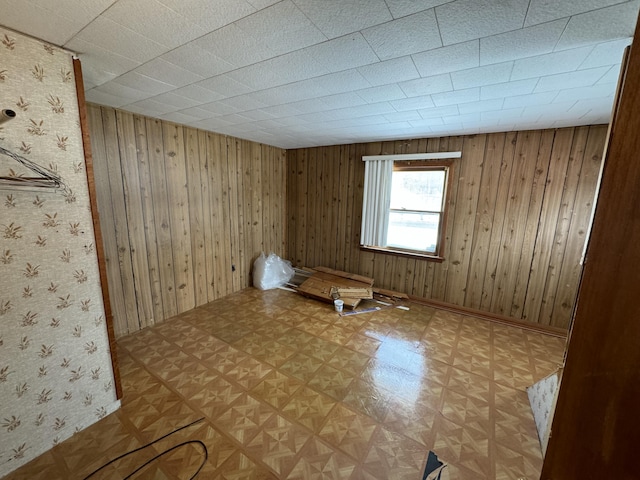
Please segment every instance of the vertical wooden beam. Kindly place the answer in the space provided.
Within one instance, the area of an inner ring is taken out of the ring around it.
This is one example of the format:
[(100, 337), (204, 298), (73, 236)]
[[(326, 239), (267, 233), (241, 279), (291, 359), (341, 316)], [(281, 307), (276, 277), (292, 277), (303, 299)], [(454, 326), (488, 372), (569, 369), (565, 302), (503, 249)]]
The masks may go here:
[(100, 281), (101, 285), (109, 345), (114, 377), (114, 383), (117, 399), (123, 398), (123, 393), (115, 342), (115, 337), (106, 270), (104, 250), (97, 205), (93, 161), (86, 110), (86, 103), (84, 91), (84, 85), (80, 60), (73, 58), (73, 64), (82, 138), (85, 160), (88, 189), (95, 241), (95, 247), (98, 261)]

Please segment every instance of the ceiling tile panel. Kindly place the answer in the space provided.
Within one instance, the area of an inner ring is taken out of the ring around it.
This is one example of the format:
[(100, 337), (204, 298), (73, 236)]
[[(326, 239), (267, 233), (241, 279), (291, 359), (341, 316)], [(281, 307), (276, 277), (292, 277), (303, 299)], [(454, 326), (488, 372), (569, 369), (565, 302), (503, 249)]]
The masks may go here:
[(349, 34), (393, 19), (384, 0), (324, 0), (320, 2), (316, 0), (294, 0), (295, 3), (316, 26), (329, 38), (334, 38)]
[(594, 47), (583, 47), (579, 48), (532, 57), (515, 61), (513, 71), (511, 77), (512, 81), (538, 77), (551, 74), (562, 73), (576, 70), (583, 62), (592, 51)]
[(399, 84), (400, 87), (407, 97), (411, 97), (424, 95), (428, 95), (434, 93), (439, 93), (453, 90), (453, 87), (450, 74), (444, 74), (440, 75), (436, 75), (403, 82)]
[(397, 100), (402, 98), (406, 98), (406, 96), (400, 87), (394, 84), (395, 85), (386, 85), (374, 87), (357, 91), (356, 94), (368, 103), (375, 103), (383, 101)]
[(483, 38), (480, 41), (480, 64), (484, 65), (538, 55), (552, 52), (564, 30), (568, 22), (567, 18), (539, 25)]
[(212, 77), (199, 82), (194, 85), (208, 89), (220, 94), (225, 98), (233, 97), (234, 96), (249, 93), (253, 91), (253, 89), (232, 78), (227, 75), (217, 75), (219, 76)]
[(552, 91), (558, 91), (562, 89), (589, 86), (595, 84), (611, 67), (599, 67), (593, 69), (583, 70), (541, 77), (536, 86), (534, 93), (538, 93)]
[(581, 69), (592, 68), (609, 65), (620, 64), (622, 60), (623, 53), (626, 46), (630, 45), (631, 39), (625, 39), (603, 43), (595, 46), (591, 52), (580, 66)]
[(434, 10), (432, 9), (421, 12), (366, 29), (362, 33), (380, 59), (385, 60), (441, 47), (442, 45)]
[(80, 39), (76, 37), (70, 42), (68, 47), (78, 54), (83, 66), (83, 71), (88, 68), (94, 71), (104, 71), (116, 76), (127, 72), (139, 66), (141, 63), (126, 57), (119, 55)]
[(327, 68), (331, 72), (337, 72), (378, 62), (379, 59), (361, 34), (359, 33), (338, 38), (306, 48), (305, 51), (321, 65)]
[(134, 72), (147, 76), (176, 87), (180, 87), (194, 83), (204, 79), (202, 76), (168, 62), (160, 58), (156, 58), (135, 69)]
[(565, 18), (582, 13), (625, 2), (627, 0), (573, 0), (569, 1), (547, 0), (531, 0), (525, 21), (525, 26), (529, 26), (551, 21), (560, 18)]
[(0, 0), (3, 25), (76, 51), (82, 60), (87, 96), (93, 102), (208, 129), (283, 146), (319, 145), (338, 141), (486, 132), (515, 128), (548, 128), (572, 122), (606, 121), (618, 77), (622, 53), (629, 40), (640, 5), (640, 0), (190, 0), (57, 0)]
[(410, 56), (403, 57), (376, 63), (358, 68), (358, 70), (367, 81), (373, 86), (385, 85), (398, 82), (419, 78), (420, 76)]
[(471, 69), (454, 72), (450, 74), (455, 90), (474, 87), (478, 86), (494, 84), (508, 81), (513, 68), (513, 62), (507, 62), (498, 64), (484, 66)]
[(439, 6), (435, 9), (444, 46), (449, 45), (522, 28), (528, 6), (529, 0), (458, 0)]
[(385, 0), (388, 7), (393, 17), (398, 18), (413, 14), (425, 10), (450, 2), (452, 0)]
[(618, 79), (621, 73), (621, 65), (617, 64), (612, 66), (603, 77), (598, 80), (597, 84), (617, 84)]
[(122, 85), (145, 92), (147, 93), (149, 97), (153, 96), (173, 90), (175, 86), (156, 80), (153, 78), (132, 71), (122, 75), (111, 83)]
[(301, 12), (291, 0), (285, 0), (235, 22), (237, 26), (260, 41), (265, 43), (274, 54), (281, 54), (294, 51), (327, 40), (326, 36)]
[(472, 102), (458, 105), (458, 108), (461, 115), (464, 114), (478, 113), (484, 111), (490, 111), (499, 110), (503, 108), (504, 99), (500, 98), (495, 99), (483, 100), (476, 102)]
[(394, 109), (400, 112), (404, 111), (426, 109), (431, 108), (435, 106), (433, 99), (429, 94), (424, 96), (414, 97), (403, 99), (391, 101), (390, 102)]
[(358, 90), (372, 86), (357, 69), (350, 69), (317, 77), (313, 79), (305, 80), (311, 86), (312, 90), (316, 88), (321, 88), (331, 94), (335, 94)]
[(409, 110), (407, 111), (385, 114), (384, 117), (386, 119), (390, 122), (409, 121), (414, 120), (422, 120), (422, 118), (418, 111), (414, 110)]
[(156, 0), (118, 0), (102, 16), (106, 18), (160, 44), (165, 46), (169, 49), (174, 48), (203, 35), (208, 32), (205, 28), (196, 24), (185, 18)]
[(160, 58), (166, 61), (191, 72), (204, 78), (213, 76), (228, 72), (236, 68), (230, 63), (220, 58), (208, 51), (191, 42), (164, 54)]
[(77, 18), (72, 15), (66, 15), (64, 11), (57, 8), (52, 2), (17, 0), (1, 0), (0, 5), (1, 16), (0, 24), (5, 25), (15, 30), (23, 32), (56, 45), (65, 45), (67, 41), (83, 28), (85, 24), (93, 19), (92, 15), (87, 16), (83, 13)]
[(517, 95), (523, 95), (532, 93), (539, 79), (535, 78), (506, 83), (490, 85), (481, 87), (481, 94), (480, 96), (482, 100), (487, 100)]
[(436, 106), (442, 106), (480, 101), (480, 88), (470, 88), (466, 89), (449, 92), (440, 93), (432, 95), (432, 98)]
[(177, 109), (182, 110), (199, 105), (198, 101), (176, 94), (175, 91), (164, 93), (151, 98), (163, 104), (175, 106)]
[(615, 39), (631, 38), (634, 32), (640, 0), (637, 0), (574, 16), (570, 20), (556, 47), (559, 50), (577, 47)]
[(554, 103), (558, 103), (576, 101), (586, 99), (591, 99), (604, 97), (613, 99), (614, 90), (612, 90), (612, 84), (598, 84), (597, 85), (565, 90), (560, 91), (556, 98), (554, 99)]
[(98, 92), (107, 94), (124, 99), (127, 104), (142, 100), (151, 96), (146, 92), (113, 82), (93, 88), (93, 92)]
[(271, 58), (273, 54), (268, 47), (250, 34), (244, 31), (234, 24), (231, 24), (212, 32), (194, 41), (196, 45), (212, 53), (223, 60), (238, 68)]
[(259, 8), (244, 0), (191, 0), (187, 1), (183, 0), (158, 0), (158, 1), (184, 17), (201, 26), (208, 32), (218, 29), (257, 11)]
[(198, 102), (200, 104), (207, 103), (225, 98), (222, 94), (213, 91), (198, 85), (188, 85), (171, 91), (176, 94)]
[(161, 55), (167, 51), (167, 47), (158, 43), (111, 20), (103, 16), (99, 17), (79, 33), (77, 37), (89, 44), (95, 45), (105, 50), (111, 51), (116, 54), (142, 63)]
[(440, 117), (459, 114), (459, 110), (457, 105), (450, 105), (448, 106), (436, 107), (425, 109), (421, 109), (417, 111), (424, 119), (436, 117)]
[(546, 92), (542, 93), (535, 93), (531, 94), (510, 96), (504, 99), (504, 109), (539, 105), (545, 105), (551, 103), (557, 95), (557, 92)]
[(479, 66), (479, 40), (472, 41), (440, 48), (412, 55), (412, 58), (421, 76), (430, 76)]

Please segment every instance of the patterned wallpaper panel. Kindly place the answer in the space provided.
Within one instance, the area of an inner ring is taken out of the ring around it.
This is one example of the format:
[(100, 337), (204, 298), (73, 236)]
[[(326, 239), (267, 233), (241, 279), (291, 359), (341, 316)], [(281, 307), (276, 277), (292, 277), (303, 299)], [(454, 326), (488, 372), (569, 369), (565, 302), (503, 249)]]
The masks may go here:
[(0, 177), (38, 176), (17, 160), (16, 155), (62, 178), (63, 185), (57, 190), (46, 189), (12, 188), (0, 184), (0, 478), (4, 475), (118, 408), (114, 388), (88, 193), (72, 59), (70, 53), (0, 27), (0, 108), (15, 110), (16, 118), (0, 124)]

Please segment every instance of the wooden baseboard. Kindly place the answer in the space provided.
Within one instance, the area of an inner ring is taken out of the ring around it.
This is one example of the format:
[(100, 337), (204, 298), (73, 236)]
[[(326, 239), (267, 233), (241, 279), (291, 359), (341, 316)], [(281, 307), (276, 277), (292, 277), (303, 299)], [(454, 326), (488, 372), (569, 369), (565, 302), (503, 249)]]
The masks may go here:
[(455, 305), (443, 302), (410, 295), (409, 298), (412, 302), (445, 310), (460, 314), (472, 316), (485, 320), (505, 325), (512, 326), (531, 331), (545, 334), (562, 338), (566, 338), (568, 333), (565, 329), (517, 319), (492, 313)]

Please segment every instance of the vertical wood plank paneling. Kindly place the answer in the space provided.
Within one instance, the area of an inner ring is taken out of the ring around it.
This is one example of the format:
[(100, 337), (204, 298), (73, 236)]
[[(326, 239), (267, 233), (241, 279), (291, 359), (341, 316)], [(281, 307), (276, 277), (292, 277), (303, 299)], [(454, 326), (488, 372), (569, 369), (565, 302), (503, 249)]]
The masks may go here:
[(202, 305), (208, 302), (208, 287), (205, 252), (205, 228), (204, 223), (205, 213), (203, 203), (203, 193), (202, 182), (198, 133), (196, 129), (185, 129), (184, 133), (185, 139), (186, 180), (190, 236), (191, 244), (190, 248), (192, 260), (193, 278), (194, 306)]
[(169, 212), (171, 233), (173, 248), (174, 273), (176, 292), (176, 301), (178, 312), (186, 311), (195, 307), (195, 297), (193, 273), (193, 257), (191, 249), (191, 234), (189, 222), (189, 201), (188, 194), (184, 136), (182, 127), (173, 124), (163, 123), (163, 135), (165, 151), (165, 169), (167, 178), (171, 180), (167, 182), (167, 197), (169, 205)]
[(242, 201), (239, 202), (240, 194), (238, 184), (242, 177), (238, 172), (239, 167), (238, 160), (238, 147), (235, 139), (227, 137), (226, 142), (227, 178), (228, 200), (228, 205), (230, 233), (230, 248), (232, 288), (231, 291), (234, 292), (241, 289), (240, 269), (240, 256), (242, 252), (242, 245), (243, 239), (240, 234), (242, 222), (241, 215)]
[[(594, 187), (591, 180), (584, 182), (584, 192), (577, 193), (587, 131), (602, 143), (604, 127), (582, 127), (575, 129), (500, 133), (462, 137), (435, 138), (396, 142), (384, 142), (304, 149), (287, 152), (290, 191), (287, 202), (289, 226), (298, 230), (287, 237), (294, 264), (312, 266), (322, 264), (373, 277), (376, 285), (484, 311), (566, 327), (567, 319), (553, 310), (559, 311), (575, 291), (579, 275), (579, 251), (582, 245), (581, 228), (588, 221)], [(425, 260), (364, 251), (359, 248), (364, 170), (362, 156), (389, 153), (452, 151), (463, 150), (463, 158), (455, 162), (443, 261), (439, 263)], [(589, 149), (597, 159), (603, 154), (595, 141)], [(577, 162), (578, 169), (565, 166)], [(579, 220), (573, 223), (572, 211)]]
[(516, 272), (514, 289), (511, 301), (510, 316), (517, 318), (521, 318), (530, 276), (537, 232), (541, 226), (540, 217), (545, 189), (545, 185), (549, 167), (549, 163), (555, 132), (551, 130), (542, 131), (532, 183), (528, 210), (524, 227), (524, 235), (520, 249), (520, 258)]
[(138, 321), (141, 327), (152, 325), (154, 316), (152, 295), (149, 274), (149, 270), (142, 203), (140, 195), (140, 186), (135, 128), (132, 114), (124, 112), (116, 111), (117, 137), (119, 145), (119, 150), (126, 216), (127, 229), (133, 275), (134, 289), (137, 306)]
[[(567, 245), (569, 241), (568, 235), (583, 158), (589, 131), (589, 127), (580, 127), (575, 129), (573, 141), (564, 181), (560, 209), (558, 214), (551, 255), (549, 262), (540, 312), (538, 322), (550, 326), (553, 322), (553, 312), (560, 279), (560, 274)], [(579, 258), (574, 260), (578, 262)]]
[(153, 208), (156, 225), (156, 236), (158, 256), (160, 268), (161, 294), (165, 319), (180, 313), (177, 307), (174, 268), (173, 250), (170, 221), (170, 209), (168, 201), (167, 182), (167, 176), (165, 172), (164, 148), (162, 122), (158, 120), (147, 119), (146, 124), (149, 149), (149, 169), (151, 173), (151, 187), (153, 203)]
[(264, 188), (275, 191), (275, 196), (272, 192), (272, 200), (270, 204), (267, 208), (271, 208), (273, 221), (271, 228), (273, 232), (273, 250), (283, 258), (289, 258), (287, 239), (287, 235), (289, 228), (287, 220), (288, 216), (287, 197), (287, 186), (286, 153), (284, 150), (270, 146), (269, 149), (272, 161), (273, 167), (270, 186)]
[(93, 139), (97, 192), (104, 242), (116, 337), (129, 333), (240, 289), (249, 286), (249, 271), (252, 259), (262, 249), (283, 255), (288, 242), (285, 236), (286, 210), (286, 156), (283, 150), (134, 115), (105, 107), (89, 106), (89, 128)]
[(160, 275), (160, 268), (156, 235), (156, 225), (152, 193), (152, 186), (147, 138), (146, 121), (144, 117), (134, 116), (134, 122), (138, 163), (138, 172), (141, 204), (142, 208), (149, 280), (149, 285), (153, 306), (153, 315), (151, 323), (165, 319), (162, 295), (162, 285)]
[(522, 319), (538, 319), (545, 287), (547, 271), (551, 255), (563, 192), (563, 188), (574, 135), (574, 129), (568, 128), (556, 131), (545, 186), (545, 192), (542, 207), (540, 214), (541, 222), (537, 231), (531, 269), (529, 274), (525, 305), (522, 314)]
[(563, 258), (559, 279), (559, 287), (556, 295), (551, 324), (553, 326), (568, 326), (572, 315), (580, 277), (581, 265), (572, 259), (580, 258), (583, 251), (594, 197), (594, 193), (599, 175), (605, 141), (606, 127), (590, 128), (586, 145), (577, 187), (569, 231), (567, 236), (568, 241)]
[(198, 157), (196, 160), (198, 164), (200, 180), (200, 190), (202, 210), (202, 241), (205, 285), (202, 287), (206, 293), (206, 301), (210, 301), (214, 300), (218, 297), (215, 290), (215, 253), (213, 250), (214, 229), (215, 218), (217, 214), (214, 210), (213, 202), (211, 202), (211, 185), (210, 181), (211, 161), (211, 149), (206, 132), (200, 131), (196, 131), (196, 139), (198, 146)]
[(540, 140), (540, 131), (519, 132), (517, 141), (515, 161), (509, 185), (509, 200), (505, 213), (505, 221), (502, 236), (500, 254), (498, 258), (498, 267), (496, 275), (496, 282), (491, 304), (491, 311), (508, 316), (511, 310), (511, 301), (515, 285), (515, 279), (520, 258), (522, 243), (530, 200), (530, 196)]
[(498, 263), (502, 248), (502, 237), (505, 220), (505, 214), (509, 201), (509, 186), (514, 163), (515, 151), (517, 140), (517, 133), (513, 132), (509, 132), (506, 136), (500, 168), (500, 175), (498, 183), (497, 195), (491, 231), (487, 260), (487, 268), (483, 284), (483, 296), (481, 299), (480, 310), (491, 311), (491, 303), (496, 283), (499, 263)]
[(487, 269), (487, 263), (491, 238), (501, 168), (502, 156), (505, 144), (506, 135), (502, 132), (488, 135), (481, 176), (477, 213), (477, 217), (474, 228), (472, 249), (470, 261), (470, 268), (467, 280), (465, 304), (471, 308), (480, 309), (483, 299), (486, 299), (486, 292), (484, 288), (484, 281)]
[(214, 206), (218, 212), (217, 221), (214, 226), (214, 234), (215, 276), (217, 284), (216, 291), (218, 298), (234, 292), (233, 251), (231, 225), (233, 212), (230, 199), (229, 148), (228, 139), (219, 135), (207, 134), (212, 148), (212, 160), (216, 165), (211, 171), (210, 182), (211, 190), (214, 195)]
[(449, 246), (449, 264), (450, 264), (445, 293), (445, 301), (455, 304), (463, 304), (465, 299), (467, 283), (471, 261), (471, 253), (473, 241), (473, 237), (483, 165), (485, 154), (486, 135), (464, 137), (463, 151), (469, 152), (463, 159), (457, 176), (459, 184), (457, 191), (458, 196), (454, 213), (449, 220), (452, 225), (452, 236)]
[(114, 329), (116, 336), (120, 332), (128, 332), (123, 288), (120, 276), (120, 266), (118, 260), (118, 249), (116, 239), (115, 220), (112, 205), (112, 193), (110, 188), (107, 162), (106, 147), (101, 108), (96, 106), (87, 105), (87, 120), (92, 131), (91, 136), (92, 151), (94, 163), (94, 175), (96, 183), (96, 195), (104, 246), (104, 250), (107, 275), (107, 280), (112, 307)]
[(116, 114), (115, 110), (103, 109), (102, 113), (105, 143), (105, 157), (109, 180), (109, 187), (112, 193), (111, 197), (117, 250), (117, 257), (120, 273), (120, 280), (122, 284), (127, 331), (137, 331), (141, 325), (138, 315), (135, 291), (133, 268), (131, 258), (131, 245), (129, 240), (127, 219), (122, 168), (121, 167)]

